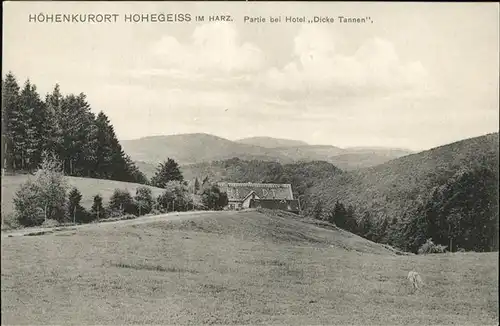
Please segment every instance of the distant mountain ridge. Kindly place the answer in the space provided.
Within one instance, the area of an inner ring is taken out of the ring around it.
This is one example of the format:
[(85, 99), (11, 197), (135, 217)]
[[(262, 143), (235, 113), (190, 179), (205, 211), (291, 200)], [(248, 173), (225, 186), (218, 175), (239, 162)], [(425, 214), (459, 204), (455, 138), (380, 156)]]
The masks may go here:
[(278, 138), (266, 137), (248, 137), (250, 138), (245, 138), (234, 141), (242, 144), (253, 145), (268, 148), (293, 147), (306, 146), (310, 145), (303, 141), (294, 140)]
[(304, 161), (324, 161), (329, 162), (344, 170), (350, 170), (375, 165), (412, 153), (411, 151), (386, 149), (373, 149), (366, 151), (344, 149), (329, 145), (310, 145), (301, 141), (264, 137), (254, 137), (233, 141), (206, 133), (196, 133), (192, 134), (183, 134), (164, 136), (152, 136), (131, 140), (122, 140), (121, 144), (124, 150), (134, 161), (138, 161), (140, 165), (155, 164), (168, 158), (172, 158), (182, 165), (224, 160), (237, 157), (243, 160), (253, 160), (272, 161), (286, 164)]

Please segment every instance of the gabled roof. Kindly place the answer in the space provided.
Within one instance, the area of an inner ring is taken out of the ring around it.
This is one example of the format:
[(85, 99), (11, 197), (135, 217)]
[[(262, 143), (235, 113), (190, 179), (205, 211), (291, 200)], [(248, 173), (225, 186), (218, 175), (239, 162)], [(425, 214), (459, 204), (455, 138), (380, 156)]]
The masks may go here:
[(242, 200), (242, 201), (246, 201), (244, 200), (248, 199), (253, 193), (255, 196), (254, 200), (255, 199), (260, 199), (256, 193), (255, 191), (252, 191), (246, 195)]
[(290, 184), (275, 184), (253, 183), (219, 183), (218, 185), (221, 190), (222, 191), (227, 193), (229, 201), (243, 201), (249, 194), (253, 192), (261, 199), (283, 199), (292, 200), (293, 196), (292, 189)]

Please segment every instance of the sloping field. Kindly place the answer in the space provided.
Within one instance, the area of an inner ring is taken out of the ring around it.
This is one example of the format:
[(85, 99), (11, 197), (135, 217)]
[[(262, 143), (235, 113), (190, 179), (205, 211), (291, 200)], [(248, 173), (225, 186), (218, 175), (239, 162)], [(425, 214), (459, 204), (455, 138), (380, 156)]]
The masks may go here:
[[(105, 204), (107, 202), (116, 188), (121, 189), (128, 189), (134, 197), (136, 190), (139, 186), (144, 186), (139, 184), (108, 180), (74, 177), (66, 177), (70, 187), (77, 187), (82, 195), (82, 205), (89, 210), (92, 205), (94, 195), (100, 194), (103, 198)], [(14, 208), (13, 200), (18, 189), (30, 176), (26, 175), (17, 175), (15, 176), (4, 176), (1, 181), (2, 187), (1, 202), (2, 216), (8, 216), (13, 212)], [(154, 197), (162, 193), (163, 189), (147, 186), (152, 189)]]
[[(497, 324), (498, 254), (462, 254), (415, 256), (398, 256), (381, 246), (341, 231), (321, 228), (284, 214), (263, 214), (255, 211), (209, 213), (196, 219), (135, 225), (117, 225), (38, 236), (3, 238), (1, 261), (2, 324), (169, 324), (274, 324), (303, 325), (310, 324), (403, 325), (443, 324), (478, 325)], [(421, 273), (427, 285), (420, 293), (412, 294), (404, 278), (412, 268)]]

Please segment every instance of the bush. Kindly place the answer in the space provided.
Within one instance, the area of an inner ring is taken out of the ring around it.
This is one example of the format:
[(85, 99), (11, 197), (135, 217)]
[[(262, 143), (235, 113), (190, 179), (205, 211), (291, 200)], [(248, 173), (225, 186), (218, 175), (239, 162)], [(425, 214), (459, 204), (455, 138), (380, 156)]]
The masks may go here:
[(2, 230), (18, 229), (18, 228), (22, 227), (22, 226), (16, 218), (16, 214), (14, 213), (10, 213), (6, 214), (2, 214), (3, 223), (2, 228)]
[(52, 219), (48, 219), (43, 222), (41, 226), (45, 228), (48, 228), (60, 226), (60, 223), (57, 221)]
[(115, 189), (113, 194), (110, 199), (109, 205), (109, 209), (111, 212), (111, 216), (120, 216), (126, 214), (130, 214), (137, 215), (137, 208), (129, 191), (125, 189), (126, 190), (120, 189)]
[(159, 215), (165, 213), (157, 209), (153, 209), (150, 213), (150, 215)]
[(35, 175), (35, 182), (39, 189), (37, 202), (44, 212), (44, 219), (54, 219), (60, 222), (64, 222), (65, 217), (66, 195), (67, 184), (62, 171), (62, 164), (53, 154), (52, 156), (45, 152), (42, 155), (43, 159), (39, 169)]
[(446, 251), (447, 246), (440, 245), (436, 245), (432, 240), (433, 239), (429, 239), (418, 249), (418, 254), (426, 254), (441, 253), (445, 253)]
[(44, 220), (44, 212), (42, 208), (39, 201), (40, 195), (40, 187), (36, 183), (31, 180), (29, 180), (22, 184), (19, 189), (16, 193), (14, 200), (15, 211), (16, 213), (16, 218), (20, 225), (28, 227), (33, 226), (37, 226), (42, 224)]
[(157, 197), (156, 204), (157, 204), (155, 208), (165, 212), (174, 211), (184, 211), (192, 209), (194, 207), (192, 198), (188, 191), (187, 187), (184, 183), (175, 181), (169, 181), (165, 186), (165, 190), (162, 194)]
[(228, 203), (228, 197), (226, 193), (221, 191), (217, 185), (213, 185), (209, 188), (205, 188), (203, 191), (201, 196), (203, 205), (206, 209), (213, 210), (222, 210)]
[(148, 214), (152, 209), (154, 200), (153, 199), (152, 195), (152, 191), (150, 188), (146, 187), (138, 187), (136, 191), (135, 200), (136, 206), (137, 204), (138, 212), (139, 216)]
[(122, 216), (121, 215), (120, 220), (128, 220), (137, 218), (137, 216), (132, 214), (127, 214)]

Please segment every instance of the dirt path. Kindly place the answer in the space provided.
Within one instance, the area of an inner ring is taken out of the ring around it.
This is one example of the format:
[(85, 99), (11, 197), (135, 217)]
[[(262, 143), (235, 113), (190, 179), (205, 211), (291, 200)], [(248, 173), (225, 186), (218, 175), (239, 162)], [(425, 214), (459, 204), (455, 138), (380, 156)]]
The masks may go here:
[(95, 223), (71, 226), (42, 228), (42, 227), (17, 230), (1, 231), (1, 238), (20, 236), (23, 236), (28, 234), (45, 232), (49, 233), (54, 232), (61, 232), (78, 230), (83, 229), (92, 229), (101, 228), (142, 224), (151, 223), (161, 221), (171, 221), (194, 218), (195, 217), (200, 217), (208, 215), (219, 214), (217, 215), (229, 213), (222, 211), (198, 211), (194, 212), (173, 212), (164, 214), (149, 216), (142, 216), (135, 219), (127, 220), (123, 220), (108, 222)]

